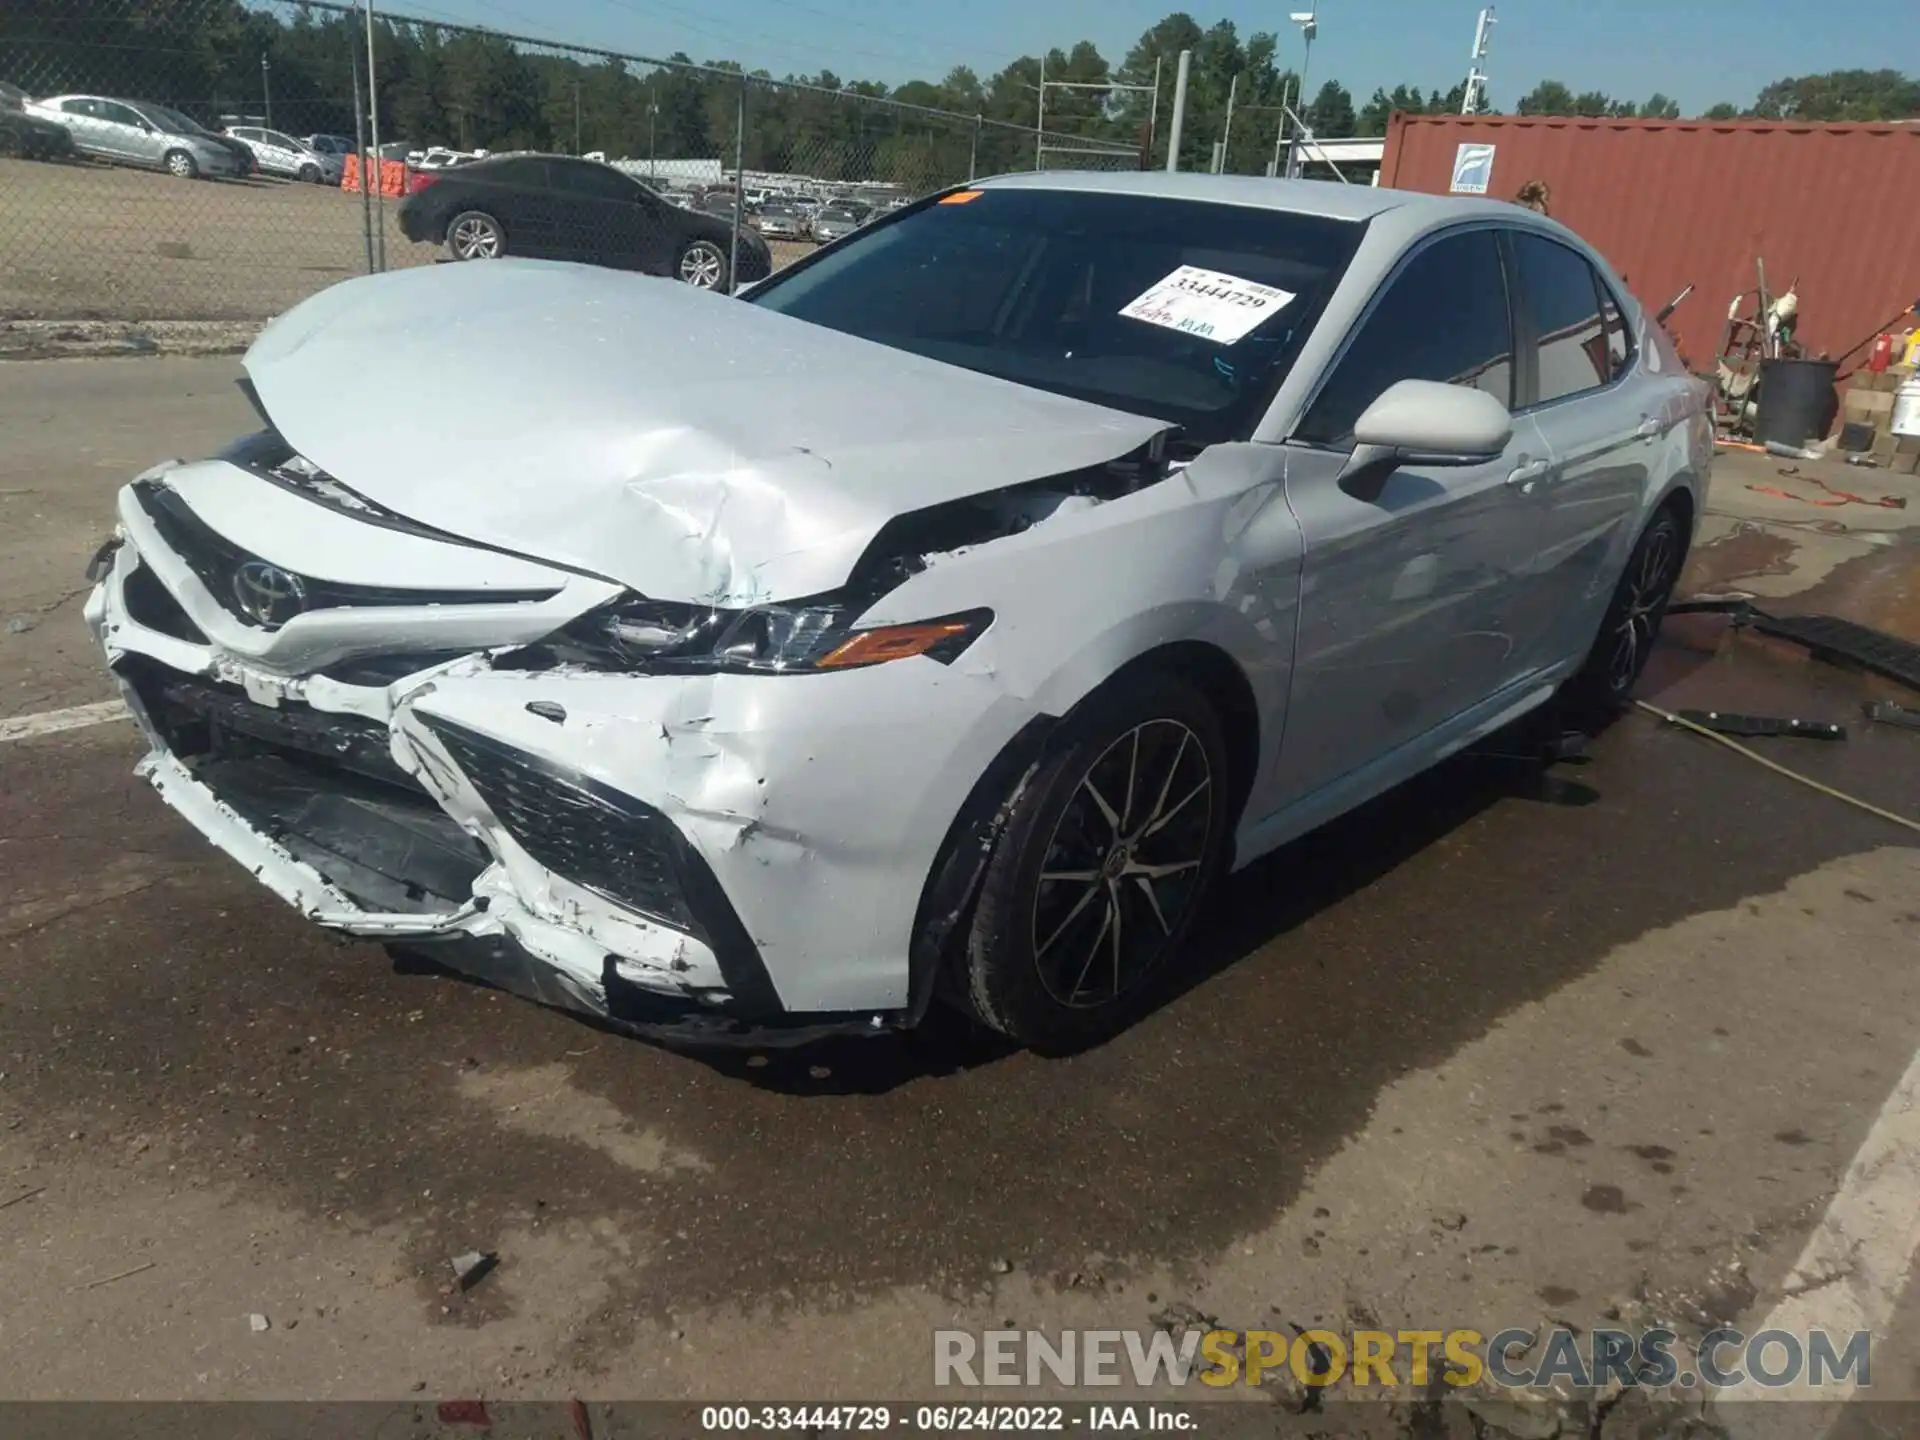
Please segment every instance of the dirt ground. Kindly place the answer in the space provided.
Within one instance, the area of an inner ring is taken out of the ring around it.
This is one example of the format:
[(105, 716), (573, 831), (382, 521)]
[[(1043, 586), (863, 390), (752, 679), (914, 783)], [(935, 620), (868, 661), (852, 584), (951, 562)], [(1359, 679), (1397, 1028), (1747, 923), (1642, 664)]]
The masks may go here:
[[(258, 178), (241, 181), (183, 181), (160, 173), (91, 164), (50, 164), (0, 159), (0, 319), (265, 320), (337, 280), (367, 272), (368, 219), (359, 194), (326, 187)], [(384, 225), (386, 268), (432, 263), (440, 250), (406, 241), (393, 217), (398, 201), (387, 198), (372, 215), (376, 238)], [(775, 265), (787, 264), (812, 246), (775, 242)]]
[[(1633, 1309), (1747, 1323), (1766, 1313), (1920, 1043), (1920, 870), (1910, 834), (1638, 714), (1611, 727), (1580, 765), (1462, 759), (1253, 867), (1227, 888), (1195, 949), (1195, 986), (1112, 1044), (1066, 1061), (1007, 1052), (944, 1017), (913, 1037), (714, 1062), (646, 1048), (490, 991), (397, 968), (378, 948), (323, 939), (188, 830), (128, 773), (138, 750), (124, 722), (0, 744), (0, 1398), (899, 1397), (929, 1394), (935, 1326), (1143, 1326), (1175, 1305), (1233, 1326), (1594, 1324)], [(0, 716), (25, 716), (109, 697), (77, 615), (81, 567), (106, 530), (114, 487), (162, 455), (205, 453), (248, 421), (230, 359), (24, 362), (0, 371), (0, 617)], [(1920, 484), (1857, 472), (1817, 472), (1866, 500), (1894, 491), (1908, 506), (1810, 506), (1809, 469), (1738, 455), (1724, 458), (1685, 588), (1762, 594), (1773, 608), (1838, 612), (1920, 640)], [(1894, 691), (1700, 615), (1671, 619), (1642, 692), (1657, 703), (1846, 721), (1848, 742), (1758, 741), (1783, 762), (1903, 814), (1920, 815), (1920, 735), (1861, 722), (1859, 701)], [(468, 1294), (453, 1287), (450, 1256), (494, 1250), (500, 1268)], [(1875, 1382), (1912, 1395), (1919, 1370), (1896, 1352)]]

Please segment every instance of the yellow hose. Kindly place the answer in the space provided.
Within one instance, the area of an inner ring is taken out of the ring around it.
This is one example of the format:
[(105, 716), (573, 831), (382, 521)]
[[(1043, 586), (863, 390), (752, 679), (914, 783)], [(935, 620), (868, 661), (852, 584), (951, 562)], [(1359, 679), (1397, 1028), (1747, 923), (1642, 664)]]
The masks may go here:
[(1689, 720), (1644, 701), (1635, 700), (1636, 706), (1666, 722), (1684, 728), (1730, 749), (1781, 775), (1899, 826), (1920, 833), (1920, 823), (1878, 807), (1855, 796), (1845, 793), (1777, 763), (1743, 744)]

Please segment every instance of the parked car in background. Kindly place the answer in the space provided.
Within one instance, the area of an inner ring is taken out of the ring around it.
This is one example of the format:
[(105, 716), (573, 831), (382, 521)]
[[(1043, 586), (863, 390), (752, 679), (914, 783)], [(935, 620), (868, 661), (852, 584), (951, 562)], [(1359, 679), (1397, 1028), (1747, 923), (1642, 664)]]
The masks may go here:
[[(730, 220), (735, 215), (737, 207), (735, 195), (731, 191), (721, 190), (710, 190), (700, 195), (692, 206), (697, 212), (711, 216), (724, 217)], [(746, 218), (750, 224), (753, 212), (750, 203), (745, 210)]]
[(251, 150), (240, 142), (217, 134), (177, 111), (155, 104), (94, 95), (66, 94), (29, 102), (25, 112), (64, 126), (79, 154), (109, 162), (163, 170), (182, 178), (236, 177), (251, 174), (255, 163)]
[(867, 206), (849, 202), (830, 205), (819, 210), (810, 220), (810, 234), (815, 241), (824, 244), (840, 239), (860, 228), (870, 217), (871, 212)]
[(751, 282), (771, 273), (771, 258), (764, 242), (748, 231), (740, 236), (737, 277), (728, 276), (732, 243), (729, 226), (718, 218), (678, 209), (645, 186), (611, 166), (574, 157), (525, 155), (490, 159), (452, 169), (422, 172), (414, 178), (422, 185), (402, 201), (397, 216), (402, 232), (413, 242), (444, 243), (456, 260), (482, 260), (510, 256), (578, 261), (675, 277), (700, 288), (729, 290), (732, 279)]
[(808, 223), (804, 213), (789, 201), (770, 199), (759, 208), (754, 218), (754, 226), (763, 235), (770, 238), (801, 239), (807, 235)]
[[(1703, 512), (1714, 445), (1707, 392), (1603, 259), (1566, 228), (1511, 203), (1252, 177), (1041, 172), (979, 182), (965, 205), (930, 205), (870, 226), (727, 302), (568, 265), (412, 267), (333, 285), (270, 323), (244, 360), (262, 430), (205, 462), (155, 466), (121, 492), (118, 542), (84, 611), (150, 748), (141, 770), (163, 799), (270, 890), (336, 933), (418, 946), (485, 980), (647, 1034), (736, 1042), (912, 1027), (942, 998), (1018, 1042), (1067, 1051), (1109, 1035), (1210, 964), (1184, 946), (1217, 881), (1560, 696), (1610, 711), (1630, 700)], [(400, 405), (343, 425), (342, 386), (393, 395), (431, 373), (447, 397), (430, 426)]]
[(278, 175), (310, 183), (338, 185), (342, 177), (345, 159), (342, 155), (318, 151), (304, 142), (279, 131), (260, 126), (232, 125), (223, 132), (229, 137), (238, 140), (251, 151), (257, 168), (262, 174)]
[(63, 125), (26, 111), (31, 97), (19, 87), (0, 81), (0, 157), (15, 156), (27, 159), (53, 160), (75, 154), (71, 135)]
[(434, 170), (445, 169), (473, 163), (478, 160), (486, 158), (488, 151), (471, 152), (459, 151), (446, 147), (433, 146), (408, 161), (415, 170)]
[(356, 147), (352, 137), (325, 133), (315, 133), (300, 138), (311, 149), (323, 154), (329, 154), (344, 157), (353, 153)]

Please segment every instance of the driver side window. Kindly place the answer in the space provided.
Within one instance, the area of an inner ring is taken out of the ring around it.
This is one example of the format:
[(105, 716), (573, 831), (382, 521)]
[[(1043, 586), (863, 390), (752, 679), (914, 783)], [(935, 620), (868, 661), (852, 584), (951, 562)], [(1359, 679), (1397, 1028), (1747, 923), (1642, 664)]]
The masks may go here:
[(1495, 231), (1486, 228), (1443, 236), (1420, 249), (1395, 275), (1358, 326), (1297, 431), (1296, 439), (1338, 449), (1351, 445), (1354, 427), (1361, 414), (1387, 389), (1403, 379), (1430, 380), (1483, 390), (1510, 408), (1513, 403), (1512, 335), (1506, 280)]

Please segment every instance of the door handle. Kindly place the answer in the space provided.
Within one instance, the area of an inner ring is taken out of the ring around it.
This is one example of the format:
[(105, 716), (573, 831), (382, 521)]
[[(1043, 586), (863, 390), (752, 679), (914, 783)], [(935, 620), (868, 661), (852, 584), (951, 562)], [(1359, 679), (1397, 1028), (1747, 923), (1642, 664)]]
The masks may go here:
[(1552, 467), (1549, 461), (1535, 461), (1522, 464), (1510, 472), (1505, 482), (1510, 486), (1517, 486), (1525, 493), (1530, 492), (1534, 482), (1548, 475)]
[(1651, 441), (1657, 438), (1662, 432), (1664, 428), (1661, 421), (1655, 417), (1643, 417), (1635, 432), (1636, 438), (1645, 441)]

